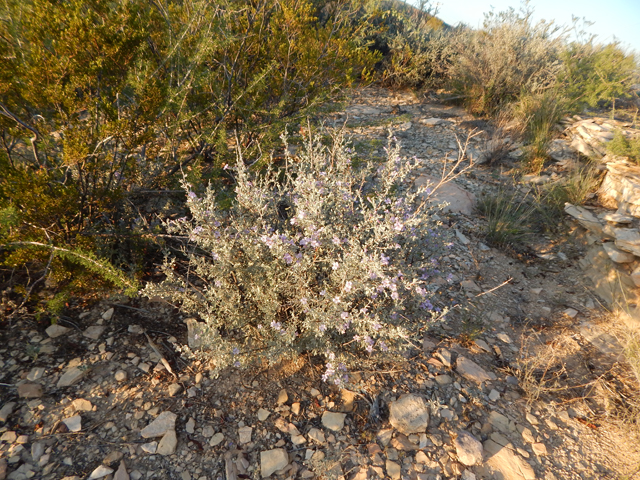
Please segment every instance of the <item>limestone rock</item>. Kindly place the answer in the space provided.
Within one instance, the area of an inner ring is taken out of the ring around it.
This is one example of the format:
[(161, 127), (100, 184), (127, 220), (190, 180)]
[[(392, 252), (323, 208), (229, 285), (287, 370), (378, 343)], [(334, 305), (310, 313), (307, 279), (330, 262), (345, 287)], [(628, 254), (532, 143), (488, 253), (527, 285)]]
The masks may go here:
[(282, 389), (279, 393), (277, 400), (277, 404), (280, 405), (281, 405), (287, 402), (288, 400), (288, 395), (286, 389)]
[(34, 383), (24, 383), (19, 385), (18, 386), (17, 390), (18, 394), (21, 398), (40, 398), (43, 394), (43, 388), (40, 384)]
[(458, 213), (462, 213), (466, 215), (472, 215), (475, 203), (475, 198), (473, 194), (452, 182), (445, 183), (437, 187), (440, 179), (426, 175), (422, 175), (415, 180), (416, 187), (420, 187), (426, 185), (431, 185), (431, 190), (421, 195), (433, 205), (447, 204), (442, 211), (446, 213), (451, 212)]
[(73, 408), (77, 411), (92, 411), (93, 406), (92, 405), (90, 401), (83, 399), (75, 399), (72, 403)]
[(190, 434), (193, 434), (195, 430), (195, 421), (191, 416), (185, 425), (185, 431)]
[(210, 438), (209, 445), (213, 447), (214, 447), (220, 444), (224, 439), (224, 435), (219, 432), (214, 435)]
[(483, 454), (483, 445), (472, 435), (465, 431), (459, 431), (457, 437), (454, 442), (459, 461), (466, 466), (473, 466), (482, 462)]
[(13, 411), (14, 408), (16, 404), (16, 402), (8, 402), (4, 404), (0, 410), (0, 422), (6, 422), (9, 417)]
[(281, 448), (277, 448), (267, 451), (263, 451), (260, 453), (261, 467), (261, 476), (264, 478), (271, 476), (275, 472), (283, 469), (289, 465), (289, 458), (287, 452)]
[(419, 396), (411, 394), (406, 394), (396, 401), (389, 404), (389, 420), (392, 426), (402, 433), (409, 435), (415, 433), (422, 433), (426, 431), (429, 423), (429, 410), (425, 404), (424, 400)]
[(324, 433), (320, 430), (316, 428), (311, 428), (308, 433), (309, 438), (323, 445), (326, 441)]
[(485, 462), (481, 467), (477, 467), (476, 473), (482, 478), (499, 478), (503, 480), (536, 480), (536, 476), (532, 467), (509, 448), (498, 444), (491, 440), (487, 440), (484, 444), (485, 458)]
[(71, 432), (76, 432), (81, 431), (82, 428), (81, 423), (81, 416), (79, 415), (75, 415), (73, 416), (62, 420), (62, 421), (67, 427)]
[(459, 356), (456, 362), (456, 371), (466, 379), (474, 382), (479, 384), (492, 380), (491, 376), (481, 367), (474, 362), (466, 358), (467, 357)]
[(106, 328), (106, 327), (99, 325), (89, 326), (83, 333), (83, 337), (84, 336), (92, 340), (97, 340), (102, 334)]
[(124, 460), (121, 460), (119, 467), (114, 476), (114, 480), (130, 480), (130, 477), (126, 469), (126, 464), (125, 466)]
[(91, 474), (88, 479), (97, 479), (105, 477), (111, 474), (114, 470), (104, 465), (99, 465)]
[(635, 255), (640, 256), (640, 233), (637, 229), (623, 228), (615, 228), (614, 230), (616, 239), (614, 244), (620, 249), (632, 253)]
[(50, 338), (56, 338), (61, 336), (67, 333), (67, 332), (71, 330), (71, 328), (64, 327), (60, 325), (56, 324), (52, 324), (54, 325), (49, 326), (45, 331)]
[(347, 415), (343, 413), (337, 413), (325, 411), (322, 416), (322, 423), (324, 427), (336, 432), (341, 430), (344, 426), (344, 421)]
[(636, 257), (631, 253), (626, 252), (619, 249), (611, 242), (606, 242), (602, 244), (605, 251), (611, 260), (617, 263), (630, 263), (635, 261)]
[(251, 438), (253, 429), (249, 426), (243, 426), (238, 429), (239, 441), (240, 444), (246, 444), (251, 442)]
[(263, 422), (269, 417), (270, 413), (269, 411), (263, 408), (260, 408), (257, 413), (257, 417), (260, 422)]
[(167, 431), (162, 438), (159, 443), (157, 449), (157, 453), (165, 456), (174, 454), (176, 450), (177, 444), (177, 436), (175, 430), (172, 429)]
[(169, 431), (175, 429), (175, 424), (177, 417), (177, 415), (169, 411), (164, 411), (146, 427), (141, 432), (141, 436), (144, 438), (152, 438), (165, 435)]
[(573, 205), (569, 203), (566, 203), (564, 208), (565, 212), (574, 218), (586, 229), (598, 235), (601, 235), (603, 231), (603, 226), (599, 219), (588, 210), (582, 207)]
[(114, 313), (114, 309), (115, 308), (111, 307), (102, 314), (102, 319), (106, 321), (110, 321), (112, 318)]
[(85, 376), (89, 369), (85, 367), (82, 368), (78, 367), (72, 367), (67, 370), (61, 377), (57, 383), (57, 387), (59, 388), (71, 386), (77, 383)]
[(436, 126), (444, 123), (446, 122), (442, 119), (433, 117), (434, 118), (422, 119), (421, 118), (420, 123), (424, 125), (431, 126)]
[(385, 468), (386, 466), (387, 475), (393, 480), (399, 480), (401, 477), (401, 468), (399, 464), (394, 462), (390, 460), (387, 460), (386, 463)]
[(607, 163), (607, 172), (598, 192), (599, 198), (603, 204), (617, 209), (620, 214), (630, 215), (636, 217), (640, 217), (640, 166), (636, 165), (632, 165), (624, 161), (619, 160)]

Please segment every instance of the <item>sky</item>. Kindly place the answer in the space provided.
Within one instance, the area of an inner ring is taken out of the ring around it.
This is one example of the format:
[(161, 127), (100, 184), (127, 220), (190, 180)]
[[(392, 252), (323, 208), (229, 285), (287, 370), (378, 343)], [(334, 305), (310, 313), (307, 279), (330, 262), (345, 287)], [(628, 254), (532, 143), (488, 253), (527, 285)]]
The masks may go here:
[[(597, 35), (596, 41), (600, 43), (608, 43), (616, 39), (626, 48), (640, 54), (640, 0), (532, 0), (528, 3), (534, 10), (534, 19), (552, 21), (556, 24), (563, 25), (571, 25), (573, 15), (595, 23), (586, 30)], [(522, 6), (520, 0), (432, 0), (429, 5), (433, 6), (439, 1), (437, 16), (442, 20), (451, 25), (455, 25), (461, 22), (475, 28), (482, 25), (483, 13), (491, 11), (492, 7), (497, 12), (505, 10), (511, 6), (517, 10)]]

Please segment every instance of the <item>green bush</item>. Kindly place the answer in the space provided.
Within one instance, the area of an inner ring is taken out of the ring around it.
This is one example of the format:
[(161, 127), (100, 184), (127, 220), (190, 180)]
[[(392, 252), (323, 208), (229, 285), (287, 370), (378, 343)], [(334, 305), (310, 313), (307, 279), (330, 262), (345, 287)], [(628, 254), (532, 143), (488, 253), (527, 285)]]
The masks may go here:
[(614, 137), (611, 141), (607, 143), (607, 149), (609, 153), (620, 156), (627, 157), (633, 162), (640, 164), (640, 138), (627, 138), (622, 131), (616, 130), (614, 133)]
[[(0, 5), (0, 189), (0, 211), (13, 212), (10, 226), (4, 221), (0, 245), (11, 245), (0, 260), (6, 265), (17, 266), (33, 260), (45, 265), (49, 254), (46, 249), (34, 256), (19, 250), (28, 241), (97, 254), (122, 266), (144, 256), (140, 192), (153, 192), (177, 185), (176, 174), (183, 170), (193, 179), (221, 174), (221, 168), (233, 155), (235, 145), (253, 157), (267, 159), (284, 123), (298, 121), (331, 94), (368, 74), (378, 57), (358, 43), (352, 2), (336, 2), (320, 23), (316, 17), (317, 5), (308, 0), (259, 1), (233, 0), (166, 0), (159, 2), (132, 2), (9, 0)], [(63, 267), (56, 260), (51, 268)]]
[(591, 41), (584, 43), (572, 42), (561, 51), (562, 68), (558, 76), (558, 89), (562, 91), (564, 95), (572, 101), (574, 109), (580, 109), (585, 106), (596, 107), (603, 107), (610, 106), (617, 99), (629, 98), (631, 94), (631, 86), (639, 80), (639, 69), (633, 55), (625, 53), (618, 43), (612, 43), (605, 45), (594, 45)]
[(309, 138), (296, 160), (290, 159), (284, 172), (273, 171), (261, 179), (250, 174), (240, 158), (235, 169), (237, 202), (227, 212), (218, 209), (211, 187), (200, 197), (185, 184), (191, 217), (166, 222), (168, 231), (184, 238), (183, 256), (167, 258), (162, 269), (167, 279), (160, 284), (148, 283), (142, 293), (149, 297), (160, 296), (179, 306), (182, 311), (201, 320), (194, 329), (201, 347), (184, 350), (212, 363), (216, 373), (227, 366), (248, 367), (267, 361), (272, 364), (305, 353), (327, 357), (325, 379), (343, 385), (347, 368), (366, 359), (398, 354), (410, 346), (416, 334), (444, 315), (432, 302), (427, 279), (445, 269), (446, 249), (436, 220), (416, 201), (420, 192), (397, 198), (393, 193), (417, 166), (417, 162), (399, 158), (399, 148), (389, 148), (386, 162), (379, 166), (370, 164), (357, 171), (352, 165), (353, 154), (338, 134), (330, 146), (323, 146), (321, 137)]

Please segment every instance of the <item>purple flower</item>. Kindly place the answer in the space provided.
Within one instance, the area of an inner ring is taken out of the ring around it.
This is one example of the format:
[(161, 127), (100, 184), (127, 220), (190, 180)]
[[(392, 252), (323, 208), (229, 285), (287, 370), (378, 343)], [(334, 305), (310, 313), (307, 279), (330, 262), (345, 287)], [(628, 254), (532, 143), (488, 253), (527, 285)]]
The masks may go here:
[(319, 331), (321, 332), (325, 332), (327, 328), (325, 324), (321, 324), (318, 328)]
[(334, 271), (338, 269), (339, 268), (339, 264), (338, 262), (334, 262), (332, 265), (332, 268)]
[(239, 349), (236, 347), (234, 347), (232, 351), (233, 354), (235, 355), (239, 354)]
[(189, 200), (196, 200), (197, 198), (197, 196), (195, 192), (191, 191), (189, 191), (187, 195)]
[(293, 258), (289, 253), (285, 253), (284, 255), (284, 259), (287, 264), (291, 264), (293, 262)]
[(333, 302), (336, 304), (342, 303), (341, 302), (341, 300), (339, 296), (337, 296), (333, 298)]
[(388, 351), (388, 346), (384, 343), (386, 342), (380, 341), (382, 342), (379, 342), (380, 349), (385, 352)]
[(341, 318), (343, 319), (347, 319), (349, 315), (349, 313), (344, 311), (341, 314)]
[(382, 265), (387, 266), (389, 263), (389, 257), (384, 255), (385, 254), (381, 254), (381, 263)]
[(344, 291), (348, 293), (349, 292), (352, 290), (352, 283), (351, 281), (347, 281), (345, 284)]
[(237, 360), (234, 364), (235, 367), (240, 367), (241, 365), (242, 364), (238, 361)]

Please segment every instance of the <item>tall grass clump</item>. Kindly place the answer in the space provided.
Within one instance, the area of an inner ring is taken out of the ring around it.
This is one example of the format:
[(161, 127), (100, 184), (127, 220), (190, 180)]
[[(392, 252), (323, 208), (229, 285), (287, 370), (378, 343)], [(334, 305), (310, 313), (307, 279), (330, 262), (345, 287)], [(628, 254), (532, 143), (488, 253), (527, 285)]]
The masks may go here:
[(548, 156), (548, 148), (552, 140), (555, 127), (569, 110), (569, 102), (555, 90), (546, 90), (535, 93), (523, 93), (511, 106), (512, 117), (516, 120), (517, 128), (525, 143), (523, 165), (525, 170), (537, 174), (543, 169), (544, 163)]
[(190, 216), (164, 222), (169, 232), (184, 238), (183, 256), (167, 258), (162, 269), (167, 278), (160, 284), (148, 284), (141, 294), (163, 297), (199, 320), (199, 348), (185, 348), (186, 353), (211, 362), (216, 372), (230, 365), (241, 368), (276, 362), (307, 353), (326, 357), (325, 380), (340, 384), (346, 381), (347, 368), (368, 358), (384, 358), (407, 349), (415, 333), (444, 318), (444, 311), (433, 305), (429, 279), (447, 267), (441, 263), (445, 245), (438, 225), (425, 205), (416, 205), (417, 193), (397, 198), (393, 192), (414, 168), (414, 162), (399, 158), (399, 147), (389, 147), (384, 165), (353, 169), (352, 154), (339, 133), (328, 147), (322, 145), (320, 136), (308, 138), (298, 158), (289, 157), (284, 172), (269, 171), (264, 177), (253, 176), (239, 157), (234, 173), (237, 182), (235, 203), (228, 211), (219, 210), (211, 186), (200, 195), (185, 183)]
[(487, 242), (496, 247), (512, 247), (517, 246), (527, 238), (532, 232), (530, 225), (536, 212), (536, 208), (527, 202), (527, 197), (522, 198), (515, 192), (511, 193), (502, 190), (493, 195), (487, 195), (480, 199), (477, 206), (479, 213), (486, 219), (485, 236)]

